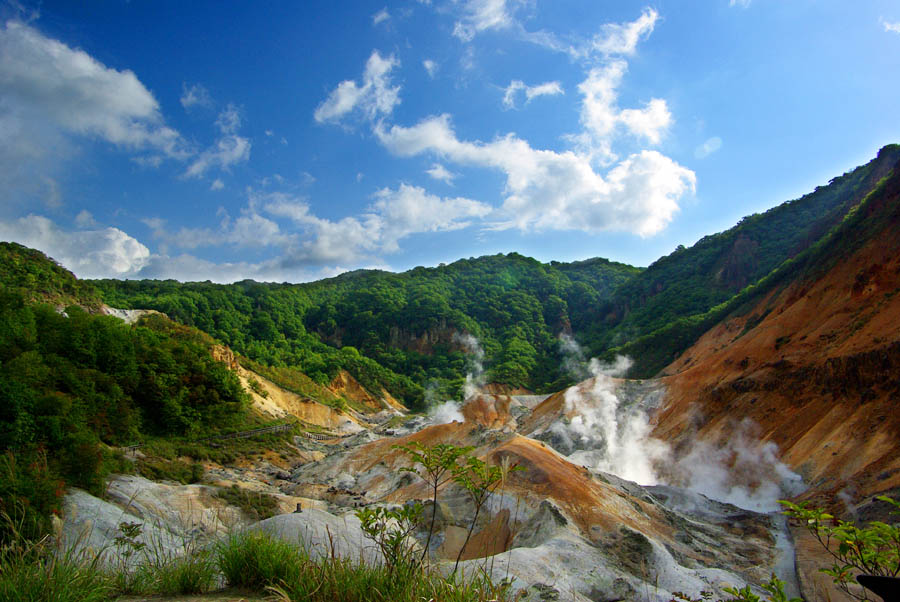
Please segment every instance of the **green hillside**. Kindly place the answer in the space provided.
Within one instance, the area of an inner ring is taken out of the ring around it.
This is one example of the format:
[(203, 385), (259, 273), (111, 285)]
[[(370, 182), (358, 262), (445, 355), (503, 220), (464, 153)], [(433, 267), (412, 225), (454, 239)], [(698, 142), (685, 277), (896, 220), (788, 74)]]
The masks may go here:
[[(22, 527), (37, 534), (46, 528), (50, 510), (57, 505), (65, 484), (81, 487), (99, 495), (106, 473), (125, 468), (110, 447), (132, 444), (149, 436), (197, 436), (233, 427), (244, 420), (248, 400), (235, 374), (210, 355), (211, 337), (157, 315), (146, 318), (133, 327), (114, 317), (89, 314), (84, 308), (97, 303), (96, 291), (77, 282), (73, 276), (36, 251), (0, 242), (4, 278), (0, 290), (0, 514), (24, 521)], [(9, 524), (0, 524), (0, 544)], [(33, 301), (36, 294), (53, 304)], [(74, 302), (66, 307), (58, 304), (63, 300)]]
[(610, 299), (577, 325), (592, 353), (603, 354), (617, 348), (636, 350), (632, 343), (654, 332), (668, 332), (671, 336), (654, 336), (653, 357), (636, 355), (632, 376), (650, 377), (671, 361), (700, 335), (693, 328), (676, 336), (676, 323), (691, 317), (697, 323), (711, 309), (726, 302), (747, 287), (757, 283), (786, 261), (799, 255), (811, 247), (844, 219), (900, 161), (900, 145), (891, 145), (883, 148), (871, 162), (833, 179), (829, 183), (796, 200), (786, 202), (763, 213), (746, 217), (730, 230), (705, 237), (689, 248), (681, 248), (655, 262), (644, 271), (618, 288)]
[[(655, 375), (706, 331), (730, 315), (737, 314), (743, 315), (752, 309), (752, 302), (761, 296), (797, 280), (810, 278), (825, 271), (840, 258), (848, 255), (881, 231), (894, 232), (899, 221), (897, 200), (900, 189), (900, 146), (892, 145), (881, 150), (877, 159), (869, 164), (832, 181), (831, 186), (842, 186), (850, 201), (840, 205), (840, 212), (814, 223), (828, 225), (829, 229), (812, 241), (804, 241), (803, 248), (782, 261), (773, 269), (721, 303), (711, 307), (707, 311), (684, 315), (668, 321), (662, 326), (631, 339), (619, 347), (607, 352), (624, 353), (640, 359), (633, 376), (644, 377)], [(813, 195), (808, 195), (800, 201), (812, 200), (817, 195), (828, 191), (820, 187)], [(787, 203), (760, 216), (760, 221), (766, 216), (791, 205)], [(776, 213), (774, 218), (784, 217)]]
[(484, 350), (490, 380), (547, 391), (570, 381), (561, 369), (558, 334), (570, 331), (571, 318), (588, 311), (640, 269), (600, 259), (572, 264), (544, 264), (516, 253), (464, 260), (435, 268), (417, 268), (401, 274), (376, 271), (357, 271), (326, 280), (296, 285), (244, 282), (228, 285), (166, 281), (94, 281), (108, 305), (125, 308), (153, 308), (174, 319), (204, 330), (252, 360), (276, 366), (295, 366), (322, 384), (331, 380), (340, 368), (346, 369), (367, 387), (377, 391), (381, 385), (413, 407), (423, 404), (426, 387), (442, 395), (457, 395), (469, 366), (460, 334), (476, 336)]

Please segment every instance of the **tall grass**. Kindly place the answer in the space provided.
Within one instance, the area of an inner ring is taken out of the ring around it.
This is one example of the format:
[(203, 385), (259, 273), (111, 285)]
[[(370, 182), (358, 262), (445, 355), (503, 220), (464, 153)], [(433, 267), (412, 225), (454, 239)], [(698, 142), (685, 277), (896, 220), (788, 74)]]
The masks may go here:
[(112, 583), (100, 565), (98, 556), (84, 552), (78, 552), (74, 546), (64, 550), (57, 549), (48, 536), (31, 542), (23, 536), (18, 524), (5, 514), (1, 518), (12, 537), (0, 549), (0, 602), (20, 601), (25, 602), (51, 601), (56, 602), (90, 602), (107, 600), (113, 592)]
[(506, 587), (494, 585), (483, 572), (469, 578), (455, 577), (445, 578), (437, 573), (422, 569), (401, 571), (379, 564), (371, 564), (332, 555), (315, 559), (302, 547), (297, 547), (263, 532), (252, 532), (232, 536), (217, 546), (219, 566), (228, 584), (233, 586), (266, 591), (282, 602), (418, 602), (422, 600), (437, 600), (449, 602), (485, 602), (511, 599)]
[(155, 549), (141, 550), (138, 562), (104, 562), (105, 553), (112, 550), (92, 551), (77, 543), (63, 550), (48, 537), (32, 543), (18, 536), (0, 549), (0, 602), (97, 602), (128, 594), (171, 595), (204, 593), (214, 589), (222, 580), (227, 585), (269, 595), (282, 602), (419, 602), (426, 600), (453, 602), (496, 602), (516, 599), (509, 595), (508, 588), (493, 584), (484, 571), (469, 577), (453, 576), (447, 578), (418, 566), (405, 570), (338, 557), (333, 553), (322, 558), (313, 558), (308, 550), (260, 531), (231, 535), (208, 549), (196, 549), (189, 545), (178, 555)]

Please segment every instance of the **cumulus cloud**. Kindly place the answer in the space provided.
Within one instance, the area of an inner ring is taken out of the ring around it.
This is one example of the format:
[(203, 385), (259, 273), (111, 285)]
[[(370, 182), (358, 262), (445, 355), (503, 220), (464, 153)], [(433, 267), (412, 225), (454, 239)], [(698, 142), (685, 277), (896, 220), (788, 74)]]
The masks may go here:
[(229, 103), (218, 115), (215, 123), (222, 134), (233, 134), (239, 130), (241, 123), (240, 113), (237, 107), (233, 104)]
[(519, 91), (524, 91), (526, 99), (526, 104), (536, 97), (548, 95), (560, 95), (564, 93), (563, 89), (558, 81), (547, 82), (534, 86), (527, 86), (522, 80), (512, 80), (504, 92), (503, 104), (508, 108), (515, 108), (515, 98)]
[(238, 218), (232, 219), (225, 211), (220, 211), (221, 222), (219, 228), (191, 228), (183, 227), (171, 232), (166, 228), (166, 222), (162, 219), (144, 220), (144, 223), (152, 228), (154, 237), (166, 245), (186, 249), (227, 245), (240, 248), (287, 247), (296, 242), (296, 235), (282, 231), (276, 222), (259, 214), (252, 203), (243, 210)]
[(197, 106), (209, 108), (213, 106), (213, 101), (210, 94), (206, 88), (200, 84), (193, 84), (189, 86), (186, 83), (182, 83), (182, 94), (180, 98), (180, 102), (185, 109), (190, 109)]
[(629, 132), (653, 144), (659, 144), (663, 132), (667, 130), (673, 120), (665, 100), (652, 98), (642, 109), (628, 109), (620, 110), (617, 105), (618, 90), (627, 68), (627, 63), (617, 58), (604, 66), (591, 69), (587, 77), (578, 87), (583, 97), (581, 115), (581, 122), (592, 139), (594, 150), (602, 155), (611, 156), (611, 138), (620, 124)]
[[(184, 177), (201, 177), (209, 170), (213, 168), (227, 170), (232, 166), (246, 161), (250, 158), (251, 144), (248, 138), (236, 134), (241, 127), (241, 118), (239, 109), (234, 105), (230, 103), (217, 116), (215, 123), (221, 134), (220, 138), (211, 146), (194, 157), (184, 173)], [(212, 189), (216, 189), (214, 180)]]
[(189, 154), (184, 141), (177, 131), (166, 125), (156, 99), (131, 71), (108, 68), (85, 52), (48, 37), (29, 25), (15, 20), (0, 24), (0, 88), (2, 95), (0, 106), (0, 183), (12, 202), (31, 204), (38, 200), (50, 206), (57, 205), (61, 197), (53, 172), (77, 150), (70, 140), (75, 137), (88, 137), (133, 151), (153, 153), (160, 162), (163, 157), (182, 159)]
[(0, 83), (4, 91), (3, 120), (14, 119), (30, 122), (44, 120), (67, 132), (98, 137), (114, 144), (138, 148), (151, 148), (173, 155), (179, 155), (181, 140), (179, 134), (164, 124), (156, 99), (130, 70), (120, 71), (106, 67), (81, 50), (73, 49), (58, 41), (48, 38), (33, 28), (20, 22), (9, 21), (0, 30)]
[(95, 227), (97, 224), (92, 214), (88, 210), (83, 209), (76, 215), (75, 220), (75, 224), (80, 228), (88, 228)]
[(436, 73), (438, 69), (438, 66), (436, 62), (430, 59), (425, 59), (422, 64), (427, 73), (430, 78), (434, 78)]
[(393, 55), (383, 58), (377, 50), (372, 52), (366, 64), (361, 85), (353, 80), (346, 80), (340, 83), (317, 108), (314, 113), (314, 117), (317, 122), (338, 122), (356, 109), (369, 119), (389, 115), (400, 101), (399, 96), (400, 87), (391, 85), (390, 71), (399, 66), (399, 61)]
[(381, 248), (386, 252), (394, 252), (398, 250), (398, 240), (415, 233), (446, 231), (462, 229), (470, 225), (472, 219), (483, 218), (493, 211), (490, 206), (477, 201), (460, 197), (454, 198), (443, 198), (429, 194), (422, 188), (405, 184), (401, 184), (397, 189), (386, 188), (378, 191), (372, 208), (380, 224), (379, 239)]
[(462, 198), (443, 198), (428, 194), (423, 188), (402, 184), (397, 189), (383, 188), (376, 193), (374, 202), (363, 215), (332, 221), (316, 216), (305, 201), (279, 193), (268, 195), (262, 205), (267, 214), (289, 219), (304, 232), (303, 239), (294, 255), (317, 263), (334, 262), (350, 263), (365, 259), (374, 260), (374, 253), (392, 253), (399, 250), (399, 241), (411, 234), (454, 230), (467, 227), (473, 219), (481, 218), (491, 212), (491, 207), (478, 201)]
[(590, 49), (605, 56), (621, 55), (630, 56), (634, 54), (638, 43), (649, 36), (652, 32), (659, 17), (658, 13), (655, 9), (646, 8), (638, 19), (632, 22), (621, 24), (604, 24), (599, 32), (591, 42)]
[(634, 54), (638, 44), (652, 33), (659, 18), (658, 11), (646, 7), (638, 19), (632, 22), (603, 24), (599, 32), (590, 38), (570, 39), (562, 39), (554, 33), (546, 31), (527, 32), (523, 29), (519, 32), (522, 39), (554, 51), (565, 53), (576, 59), (605, 59), (630, 56)]
[(375, 129), (376, 135), (383, 145), (396, 155), (407, 156), (431, 153), (457, 163), (498, 169), (506, 175), (505, 197), (495, 228), (583, 230), (593, 232), (616, 230), (633, 232), (641, 236), (651, 235), (666, 227), (678, 209), (678, 198), (695, 187), (695, 174), (655, 151), (647, 150), (633, 154), (617, 164), (604, 176), (594, 171), (590, 156), (569, 151), (561, 152), (534, 149), (525, 141), (511, 134), (486, 143), (458, 140), (447, 115), (428, 118), (411, 127), (378, 125)]
[(72, 271), (81, 278), (120, 277), (130, 275), (141, 269), (149, 261), (150, 253), (148, 248), (124, 232), (116, 228), (70, 231), (64, 231), (46, 217), (32, 214), (9, 222), (0, 222), (0, 240), (17, 242), (26, 246), (39, 249)]
[(212, 182), (210, 186), (210, 190), (216, 191), (224, 189), (224, 183), (221, 179), (217, 178)]
[(888, 22), (882, 18), (881, 21), (885, 32), (897, 33), (900, 34), (900, 21), (896, 22)]
[(722, 140), (720, 137), (714, 136), (705, 141), (695, 149), (694, 154), (696, 158), (703, 159), (716, 152), (722, 147)]
[(455, 23), (453, 35), (465, 42), (471, 41), (476, 34), (489, 30), (496, 30), (509, 28), (514, 22), (506, 0), (467, 0), (463, 10), (464, 14), (460, 20)]

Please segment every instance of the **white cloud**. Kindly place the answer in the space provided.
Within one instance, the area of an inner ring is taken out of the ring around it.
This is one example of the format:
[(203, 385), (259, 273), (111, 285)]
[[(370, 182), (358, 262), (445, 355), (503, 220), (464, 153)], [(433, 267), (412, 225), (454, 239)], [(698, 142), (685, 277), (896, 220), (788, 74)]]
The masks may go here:
[(442, 199), (437, 196), (426, 193), (423, 188), (402, 184), (395, 190), (386, 188), (376, 192), (376, 201), (372, 207), (377, 217), (376, 222), (380, 224), (379, 241), (381, 250), (389, 253), (399, 251), (398, 240), (416, 233), (456, 230), (469, 226), (472, 219), (483, 218), (493, 211), (490, 206), (477, 201), (460, 197)]
[(455, 23), (453, 35), (465, 42), (471, 41), (476, 34), (489, 30), (505, 29), (512, 25), (514, 21), (508, 9), (506, 0), (466, 0), (463, 17)]
[(302, 230), (303, 234), (301, 243), (286, 254), (286, 261), (295, 266), (312, 264), (355, 263), (369, 258), (378, 247), (378, 241), (381, 224), (373, 216), (347, 217), (335, 222), (315, 216), (306, 201), (280, 193), (271, 193), (267, 195), (258, 197), (265, 211), (271, 215), (289, 219)]
[(166, 230), (166, 221), (158, 218), (143, 220), (145, 224), (152, 228), (154, 238), (169, 246), (185, 249), (192, 249), (227, 245), (242, 248), (289, 247), (297, 242), (297, 237), (292, 233), (282, 231), (277, 223), (259, 214), (255, 208), (255, 203), (251, 202), (249, 206), (243, 210), (237, 219), (232, 220), (226, 212), (220, 211), (221, 220), (219, 228), (191, 228), (183, 227), (173, 232)]
[(623, 125), (630, 133), (643, 138), (653, 144), (658, 144), (664, 131), (668, 128), (672, 121), (666, 102), (661, 99), (652, 99), (641, 109), (630, 109), (620, 110), (617, 106), (618, 88), (627, 69), (627, 64), (624, 60), (616, 59), (601, 67), (591, 69), (586, 80), (577, 86), (583, 96), (581, 116), (581, 121), (587, 132), (593, 139), (595, 149), (601, 156), (612, 157), (611, 147), (612, 137), (618, 125)]
[(544, 31), (528, 32), (523, 29), (518, 33), (522, 39), (557, 52), (564, 52), (576, 59), (611, 58), (633, 55), (639, 42), (651, 34), (659, 18), (658, 11), (646, 7), (635, 21), (618, 24), (612, 23), (602, 25), (600, 31), (589, 39), (564, 40), (551, 32)]
[(251, 145), (248, 139), (237, 135), (228, 135), (219, 139), (215, 145), (199, 154), (188, 167), (184, 175), (188, 177), (201, 177), (209, 168), (216, 167), (227, 169), (231, 166), (249, 159)]
[(84, 209), (78, 213), (75, 218), (75, 224), (80, 228), (84, 229), (94, 227), (98, 224), (97, 223), (92, 214)]
[(437, 71), (438, 70), (438, 66), (436, 62), (430, 59), (425, 59), (422, 64), (430, 78), (434, 78)]
[[(120, 71), (106, 67), (81, 50), (73, 49), (58, 41), (48, 38), (33, 28), (20, 22), (8, 21), (0, 31), (0, 86), (3, 90), (4, 103), (2, 119), (5, 131), (16, 135), (30, 130), (31, 124), (40, 123), (43, 128), (48, 124), (65, 132), (96, 137), (114, 144), (137, 149), (151, 148), (171, 156), (183, 156), (182, 141), (178, 133), (164, 124), (156, 99), (130, 70)], [(24, 144), (21, 140), (6, 139), (5, 144)], [(25, 153), (36, 152), (25, 144)]]
[(222, 134), (234, 134), (239, 130), (241, 123), (241, 118), (238, 108), (233, 104), (229, 103), (225, 109), (219, 113), (215, 123)]
[(526, 99), (526, 104), (536, 97), (548, 95), (560, 95), (565, 93), (558, 81), (547, 82), (534, 86), (527, 86), (520, 80), (512, 80), (504, 92), (503, 104), (508, 108), (515, 108), (515, 98), (518, 92), (524, 91)]
[(84, 149), (84, 140), (96, 140), (130, 152), (140, 153), (131, 159), (146, 167), (156, 167), (166, 158), (184, 160), (190, 156), (191, 150), (177, 131), (166, 125), (156, 99), (131, 71), (108, 68), (86, 53), (48, 37), (29, 25), (15, 21), (0, 22), (0, 168), (0, 187), (5, 193), (4, 203), (30, 211), (41, 205), (50, 208), (61, 207), (64, 192), (58, 183), (67, 164)]
[(631, 23), (617, 24), (607, 24), (603, 25), (599, 34), (594, 37), (591, 43), (591, 50), (606, 56), (622, 55), (629, 56), (634, 54), (637, 44), (652, 33), (659, 16), (656, 10), (647, 8), (643, 10), (641, 17)]
[(210, 190), (215, 191), (221, 190), (224, 189), (224, 183), (221, 179), (217, 178), (212, 182), (210, 186)]
[(316, 109), (313, 115), (317, 122), (337, 122), (357, 108), (369, 119), (391, 114), (394, 108), (399, 102), (399, 86), (391, 87), (390, 72), (400, 63), (393, 55), (383, 58), (377, 50), (372, 52), (366, 64), (361, 85), (352, 80), (346, 80), (340, 83)]
[(695, 157), (699, 159), (705, 158), (719, 150), (722, 145), (722, 139), (716, 136), (708, 139), (702, 144), (697, 147), (694, 152)]
[(426, 173), (432, 178), (436, 180), (442, 181), (448, 184), (451, 184), (457, 175), (451, 172), (443, 165), (435, 162), (430, 169), (426, 170)]
[(183, 82), (182, 89), (182, 94), (180, 98), (180, 102), (185, 109), (189, 109), (196, 106), (204, 107), (208, 108), (213, 106), (213, 101), (207, 89), (200, 84), (194, 84), (190, 86)]
[(729, 0), (729, 6), (733, 7), (738, 6), (742, 8), (746, 8), (750, 5), (752, 0)]
[(44, 175), (41, 179), (44, 184), (45, 190), (43, 197), (44, 203), (50, 208), (56, 209), (63, 205), (62, 198), (62, 191), (57, 181), (52, 178)]
[(896, 33), (900, 34), (900, 21), (896, 22), (888, 22), (882, 18), (880, 20), (884, 28), (884, 32), (889, 32)]
[(668, 128), (672, 119), (665, 100), (654, 98), (649, 101), (643, 109), (623, 109), (619, 115), (619, 120), (633, 134), (644, 137), (647, 141), (653, 144), (659, 144), (662, 133)]
[(412, 127), (375, 127), (375, 133), (383, 145), (396, 155), (407, 156), (431, 153), (457, 163), (499, 169), (506, 175), (505, 198), (495, 228), (581, 230), (593, 232), (615, 230), (629, 231), (642, 236), (652, 235), (666, 227), (678, 209), (678, 199), (696, 186), (694, 173), (655, 151), (643, 151), (630, 156), (613, 167), (605, 177), (594, 171), (589, 154), (534, 149), (526, 142), (511, 134), (488, 143), (460, 141), (452, 129), (448, 115), (427, 118)]
[(390, 15), (386, 7), (383, 8), (372, 16), (372, 21), (373, 25), (377, 25), (390, 19)]
[(304, 231), (303, 242), (288, 254), (295, 262), (352, 264), (362, 261), (373, 261), (375, 253), (391, 253), (399, 251), (399, 240), (416, 233), (445, 231), (465, 228), (471, 224), (472, 219), (482, 218), (492, 211), (491, 206), (466, 198), (443, 198), (428, 194), (423, 188), (402, 184), (396, 190), (385, 188), (376, 193), (374, 202), (367, 212), (357, 217), (345, 217), (337, 222), (317, 217), (304, 200), (277, 193), (269, 194), (262, 206), (268, 214), (288, 219)]
[(121, 277), (133, 274), (145, 266), (150, 256), (149, 250), (137, 240), (117, 228), (110, 228), (69, 232), (62, 230), (50, 220), (42, 216), (32, 214), (9, 222), (0, 222), (0, 239), (17, 242), (26, 246), (39, 249), (74, 272), (80, 278)]

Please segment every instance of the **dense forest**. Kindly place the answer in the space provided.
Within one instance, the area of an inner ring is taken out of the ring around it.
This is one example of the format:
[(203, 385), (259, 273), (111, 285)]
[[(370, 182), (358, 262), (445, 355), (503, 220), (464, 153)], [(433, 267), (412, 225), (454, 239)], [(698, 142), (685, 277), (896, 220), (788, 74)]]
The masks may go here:
[[(111, 448), (141, 441), (147, 436), (197, 436), (230, 428), (242, 421), (249, 401), (236, 375), (209, 353), (214, 340), (197, 330), (173, 322), (160, 315), (151, 315), (134, 327), (115, 317), (89, 314), (84, 308), (97, 299), (94, 291), (39, 254), (18, 245), (0, 244), (6, 279), (0, 290), (0, 509), (1, 513), (24, 520), (24, 527), (41, 531), (61, 496), (63, 484), (81, 487), (99, 494), (106, 473), (121, 468), (121, 460)], [(75, 301), (67, 306), (33, 301), (37, 292), (43, 301)], [(7, 525), (0, 525), (0, 541)]]
[(245, 282), (228, 285), (166, 281), (96, 281), (106, 303), (114, 307), (152, 308), (209, 333), (253, 361), (279, 366), (295, 366), (320, 383), (327, 383), (343, 368), (376, 391), (381, 385), (413, 407), (422, 405), (426, 388), (440, 395), (457, 395), (468, 367), (467, 354), (474, 352), (464, 335), (476, 338), (487, 357), (488, 380), (545, 391), (571, 381), (563, 372), (558, 335), (571, 332), (570, 317), (587, 311), (640, 269), (599, 259), (573, 264), (546, 265), (514, 253), (466, 260), (435, 268), (417, 268), (402, 274), (359, 270), (328, 280), (298, 285)]

